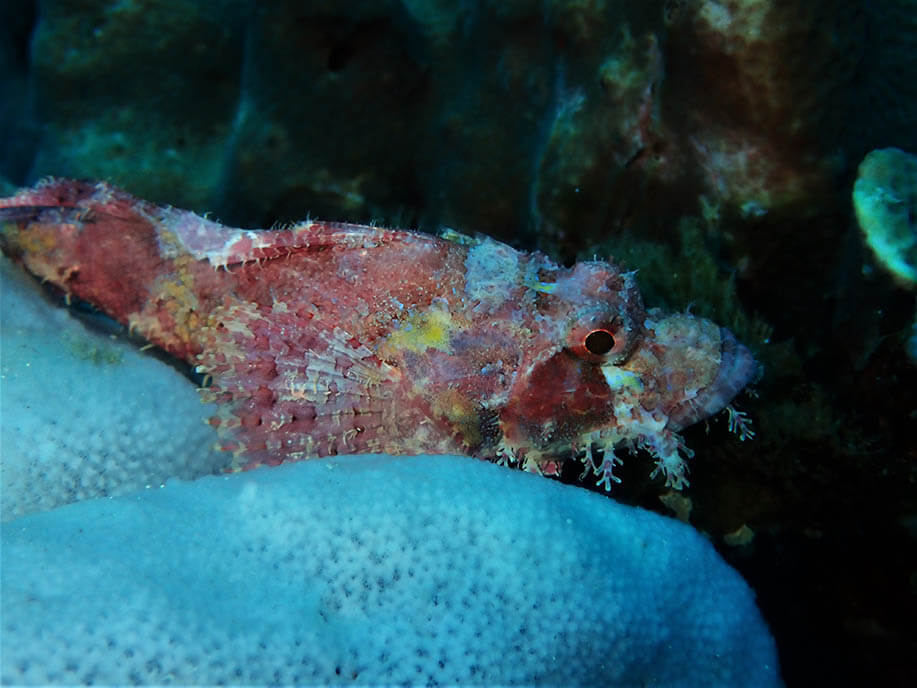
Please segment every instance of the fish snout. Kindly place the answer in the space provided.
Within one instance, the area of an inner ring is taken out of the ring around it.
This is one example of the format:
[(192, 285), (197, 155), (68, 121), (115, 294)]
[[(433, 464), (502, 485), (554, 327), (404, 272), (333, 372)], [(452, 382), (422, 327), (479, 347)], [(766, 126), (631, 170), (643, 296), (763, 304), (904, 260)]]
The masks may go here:
[(711, 381), (698, 389), (696, 395), (678, 404), (669, 416), (669, 427), (677, 431), (716, 414), (724, 408), (749, 384), (760, 378), (763, 370), (748, 348), (739, 342), (728, 329), (719, 327), (719, 363), (715, 375)]

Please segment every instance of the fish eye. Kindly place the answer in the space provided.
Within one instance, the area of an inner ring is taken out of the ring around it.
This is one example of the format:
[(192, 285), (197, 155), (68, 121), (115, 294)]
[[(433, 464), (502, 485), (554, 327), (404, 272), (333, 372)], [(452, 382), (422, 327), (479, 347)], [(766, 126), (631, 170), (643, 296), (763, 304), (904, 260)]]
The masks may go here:
[(588, 352), (597, 356), (601, 356), (610, 352), (615, 346), (615, 338), (613, 334), (605, 329), (595, 329), (588, 333), (583, 341), (583, 345)]
[(591, 317), (580, 315), (580, 323), (572, 326), (567, 333), (567, 349), (571, 354), (596, 365), (618, 365), (626, 361), (640, 340), (641, 332), (634, 325), (626, 313), (609, 317), (607, 314), (599, 313)]

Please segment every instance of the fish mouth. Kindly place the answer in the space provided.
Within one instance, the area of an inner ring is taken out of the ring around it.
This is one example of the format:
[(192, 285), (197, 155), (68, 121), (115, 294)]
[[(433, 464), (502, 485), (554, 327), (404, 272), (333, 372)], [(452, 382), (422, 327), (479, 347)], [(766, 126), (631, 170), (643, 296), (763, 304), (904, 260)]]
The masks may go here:
[(706, 386), (697, 391), (697, 395), (677, 406), (670, 415), (669, 427), (677, 431), (716, 414), (729, 404), (747, 385), (760, 377), (762, 370), (747, 347), (741, 344), (728, 329), (720, 327), (720, 363), (715, 378)]

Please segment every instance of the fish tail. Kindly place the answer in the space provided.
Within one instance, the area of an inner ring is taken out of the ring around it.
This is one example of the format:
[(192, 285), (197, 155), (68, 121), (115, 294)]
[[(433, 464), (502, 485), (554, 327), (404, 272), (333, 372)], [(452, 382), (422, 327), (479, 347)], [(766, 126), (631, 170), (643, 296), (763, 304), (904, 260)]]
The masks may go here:
[(62, 290), (69, 299), (76, 298), (89, 303), (152, 342), (186, 359), (197, 347), (186, 331), (176, 327), (176, 319), (195, 304), (193, 288), (180, 279), (181, 257), (170, 251), (157, 218), (162, 209), (105, 184), (52, 178), (0, 201), (0, 249), (43, 282), (50, 283)]

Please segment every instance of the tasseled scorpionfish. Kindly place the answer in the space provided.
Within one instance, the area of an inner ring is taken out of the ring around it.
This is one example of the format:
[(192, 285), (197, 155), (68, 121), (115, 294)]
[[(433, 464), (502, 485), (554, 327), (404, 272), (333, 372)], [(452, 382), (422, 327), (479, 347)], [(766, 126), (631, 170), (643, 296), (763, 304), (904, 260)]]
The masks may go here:
[(92, 305), (204, 374), (203, 398), (218, 402), (219, 413), (209, 421), (217, 428), (223, 448), (234, 451), (236, 468), (348, 453), (460, 453), (555, 476), (566, 459), (580, 458), (608, 489), (621, 449), (647, 449), (668, 485), (679, 488), (687, 483), (685, 458), (691, 456), (677, 431), (722, 410), (758, 371), (752, 356), (727, 329), (688, 314), (664, 315), (644, 307), (633, 275), (601, 260), (560, 267), (542, 254), (521, 252), (496, 241), (451, 233), (441, 237), (378, 227), (312, 221), (273, 230), (232, 229), (187, 211), (156, 206), (102, 183), (52, 179), (0, 201), (0, 246), (35, 276)]

